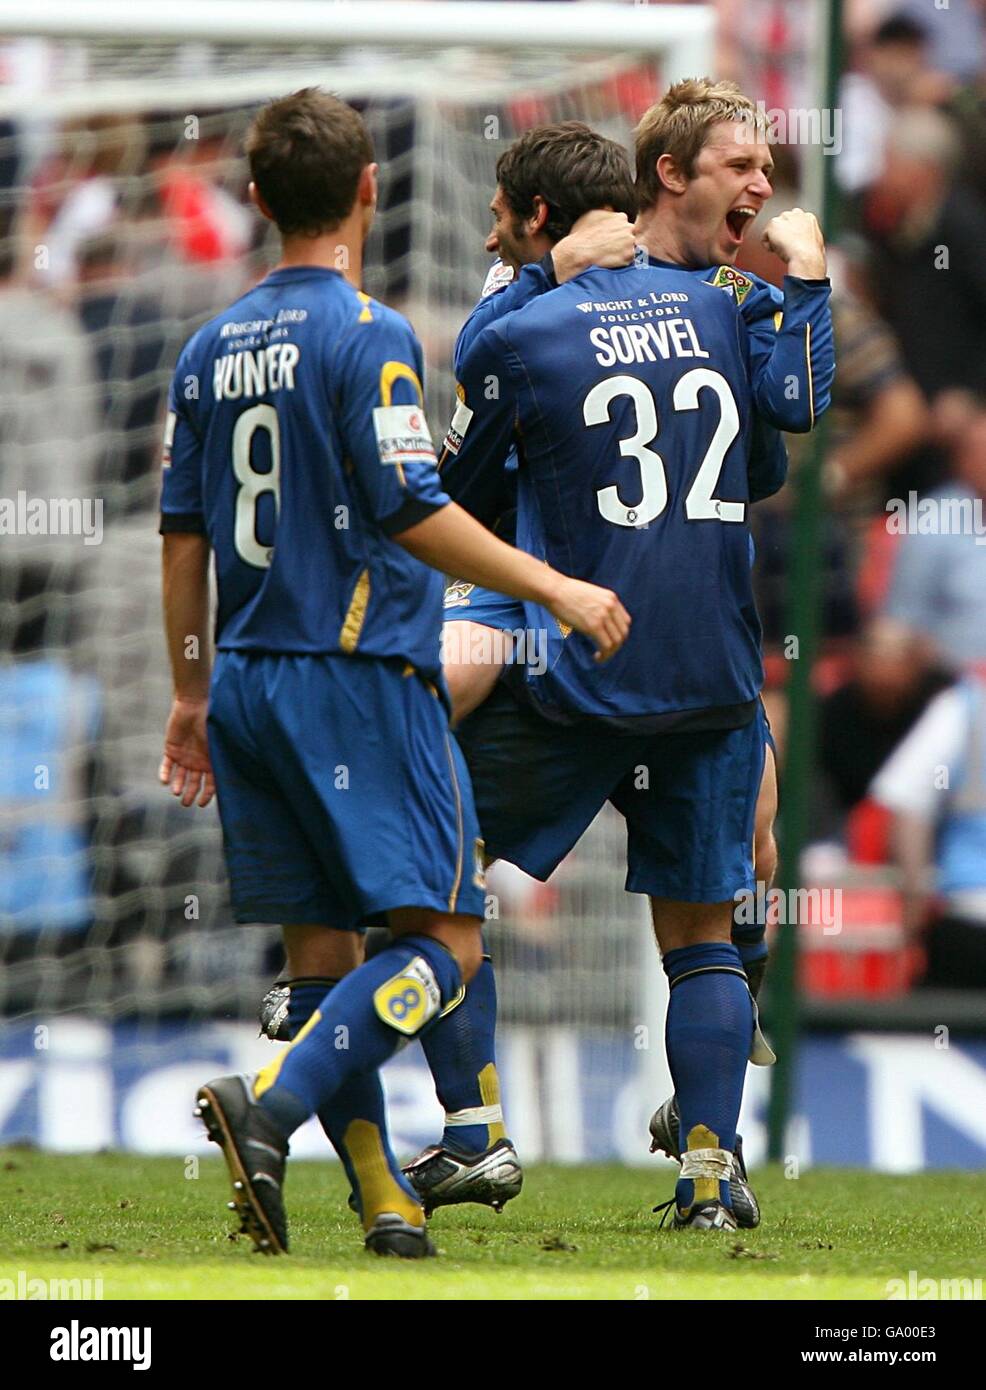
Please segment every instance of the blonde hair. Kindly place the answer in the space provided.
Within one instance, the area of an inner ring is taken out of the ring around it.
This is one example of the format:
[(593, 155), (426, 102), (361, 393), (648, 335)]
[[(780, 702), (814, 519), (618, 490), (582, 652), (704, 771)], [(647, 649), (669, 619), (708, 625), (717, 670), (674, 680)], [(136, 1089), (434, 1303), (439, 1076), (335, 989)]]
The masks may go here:
[(708, 78), (684, 79), (671, 86), (660, 101), (645, 113), (635, 130), (636, 190), (640, 210), (654, 205), (662, 185), (655, 166), (661, 155), (669, 154), (686, 177), (692, 177), (695, 159), (705, 144), (710, 127), (722, 121), (755, 120), (756, 113), (753, 101), (741, 93), (739, 87), (731, 81), (715, 82)]

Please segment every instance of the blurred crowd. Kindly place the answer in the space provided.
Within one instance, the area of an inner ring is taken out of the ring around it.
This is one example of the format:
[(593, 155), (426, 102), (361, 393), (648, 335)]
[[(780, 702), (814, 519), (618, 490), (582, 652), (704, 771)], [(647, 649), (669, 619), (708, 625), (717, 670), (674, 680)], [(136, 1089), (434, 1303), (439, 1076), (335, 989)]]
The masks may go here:
[[(81, 939), (105, 949), (137, 938), (160, 945), (181, 926), (190, 882), (203, 900), (195, 921), (220, 903), (217, 833), (193, 834), (154, 793), (154, 758), (168, 685), (159, 639), (159, 551), (155, 523), (167, 392), (177, 353), (197, 326), (261, 274), (260, 227), (248, 209), (236, 120), (223, 113), (194, 119), (153, 112), (142, 117), (101, 115), (58, 122), (0, 121), (0, 500), (14, 508), (19, 500), (89, 499), (92, 545), (78, 534), (44, 534), (55, 508), (34, 528), (5, 529), (0, 544), (0, 808), (0, 921), (6, 929), (4, 987), (14, 1002), (34, 997), (38, 981), (27, 978), (18, 996), (18, 960), (27, 968), (41, 936), (58, 955)], [(119, 952), (120, 965), (154, 974), (154, 961)], [(112, 977), (111, 951), (100, 969)]]
[[(899, 944), (915, 946), (912, 982), (986, 987), (986, 525), (986, 279), (978, 249), (986, 237), (986, 3), (956, 0), (948, 7), (863, 0), (848, 5), (840, 153), (833, 155), (842, 208), (831, 252), (838, 373), (825, 441), (821, 646), (812, 677), (819, 700), (812, 824), (830, 875), (883, 874), (902, 890)], [(264, 263), (263, 230), (246, 206), (238, 118), (159, 114), (76, 119), (42, 130), (0, 120), (0, 496), (89, 496), (102, 499), (105, 540), (90, 553), (74, 538), (4, 537), (0, 584), (0, 721), (49, 749), (64, 805), (87, 808), (44, 830), (32, 823), (25, 761), (0, 754), (0, 831), (8, 861), (69, 865), (42, 881), (9, 872), (0, 891), (0, 921), (60, 920), (68, 929), (88, 924), (100, 805), (124, 804), (110, 834), (144, 842), (152, 833), (138, 808), (153, 776), (138, 729), (157, 731), (162, 676), (144, 648), (159, 641), (144, 600), (156, 593), (158, 450), (168, 379), (180, 345), (198, 324), (258, 276)], [(804, 105), (809, 55), (801, 0), (723, 0), (720, 69), (771, 108)], [(784, 762), (795, 487), (756, 509), (757, 577), (768, 659), (768, 706)], [(797, 203), (805, 148), (778, 146), (771, 215)], [(739, 264), (779, 283), (783, 268), (750, 238)], [(654, 95), (648, 81), (627, 81), (623, 95), (631, 122)], [(99, 733), (116, 720), (113, 765), (99, 767)], [(111, 897), (141, 888), (140, 869), (104, 886)], [(808, 466), (810, 439), (792, 442), (792, 475)], [(78, 759), (79, 729), (96, 754)], [(103, 701), (108, 683), (133, 698)]]
[[(841, 881), (872, 882), (886, 866), (903, 892), (898, 943), (912, 947), (908, 976), (929, 985), (986, 986), (986, 746), (979, 711), (986, 668), (986, 301), (978, 254), (986, 228), (986, 5), (960, 2), (943, 9), (921, 3), (849, 4), (833, 166), (839, 204), (831, 256), (837, 372), (823, 453), (821, 648), (812, 674), (818, 707), (812, 834), (819, 852), (805, 858)], [(787, 731), (786, 686), (791, 663), (791, 561), (799, 533), (792, 522), (799, 475), (815, 442), (791, 440), (793, 486), (755, 513), (759, 594), (768, 658), (768, 703), (782, 754)], [(743, 68), (742, 45), (759, 43), (768, 108), (790, 109), (806, 102), (805, 74), (792, 58), (803, 53), (804, 8), (785, 3), (756, 3), (744, 10), (742, 40), (733, 50), (733, 64)], [(805, 147), (776, 146), (773, 213), (798, 203)], [(751, 241), (740, 262), (779, 284), (783, 267)]]

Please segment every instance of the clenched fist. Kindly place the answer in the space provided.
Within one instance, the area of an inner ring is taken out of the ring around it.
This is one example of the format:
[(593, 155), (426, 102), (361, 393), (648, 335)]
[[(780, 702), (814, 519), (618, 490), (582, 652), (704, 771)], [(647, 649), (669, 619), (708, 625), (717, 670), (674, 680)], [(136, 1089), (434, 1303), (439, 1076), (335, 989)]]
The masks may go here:
[(822, 279), (827, 275), (825, 245), (821, 229), (815, 215), (798, 207), (787, 211), (773, 218), (768, 224), (763, 235), (763, 244), (785, 262), (789, 274), (807, 279)]

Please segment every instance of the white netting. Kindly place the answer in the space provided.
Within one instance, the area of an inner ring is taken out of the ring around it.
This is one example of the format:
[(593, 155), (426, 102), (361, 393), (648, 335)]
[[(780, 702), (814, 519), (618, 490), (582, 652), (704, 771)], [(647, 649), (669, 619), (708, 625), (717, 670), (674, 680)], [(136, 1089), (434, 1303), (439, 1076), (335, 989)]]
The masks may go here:
[[(433, 434), (443, 430), (453, 396), (449, 366), (454, 337), (483, 284), (495, 159), (511, 140), (534, 123), (577, 117), (624, 141), (665, 77), (658, 53), (560, 55), (540, 49), (471, 50), (460, 38), (423, 56), (418, 44), (403, 50), (208, 42), (118, 39), (12, 39), (0, 50), (0, 375), (0, 925), (0, 1018), (29, 1020), (71, 1011), (93, 1019), (248, 1018), (281, 961), (276, 928), (235, 928), (230, 921), (216, 811), (183, 811), (155, 782), (169, 688), (160, 623), (159, 542), (156, 533), (159, 440), (167, 385), (179, 348), (194, 329), (264, 273), (275, 247), (246, 204), (242, 133), (259, 100), (311, 80), (343, 92), (364, 111), (381, 165), (380, 212), (368, 252), (366, 289), (407, 313), (425, 344)], [(548, 888), (501, 879), (502, 918), (491, 923), (506, 1020), (630, 1029), (640, 1020), (644, 942), (640, 902), (623, 894), (623, 825), (616, 816), (602, 819)], [(50, 530), (61, 505), (75, 534), (42, 537), (26, 515), (37, 498)]]

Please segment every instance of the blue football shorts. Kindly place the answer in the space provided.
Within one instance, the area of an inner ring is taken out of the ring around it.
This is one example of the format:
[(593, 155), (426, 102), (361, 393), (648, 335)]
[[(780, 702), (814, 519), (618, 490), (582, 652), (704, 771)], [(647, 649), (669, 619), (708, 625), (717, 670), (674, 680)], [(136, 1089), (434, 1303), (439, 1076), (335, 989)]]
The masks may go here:
[(456, 580), (445, 589), (443, 616), (444, 622), (469, 621), (505, 631), (514, 632), (522, 630), (525, 625), (525, 612), (523, 603), (480, 586)]
[(208, 733), (235, 917), (240, 922), (310, 923), (359, 930), (370, 917), (403, 906), (484, 916), (483, 850), (468, 776), (437, 689), (402, 661), (328, 655), (267, 654), (219, 651), (210, 690)]
[(626, 888), (630, 891), (687, 902), (721, 902), (755, 886), (753, 856), (755, 814), (769, 733), (760, 701), (746, 726), (723, 730), (634, 734), (618, 733), (595, 721), (570, 726), (555, 724), (518, 702), (502, 682), (483, 705), (462, 721), (456, 733), (470, 771), (478, 816), (489, 859), (504, 858), (542, 881), (548, 878), (608, 800), (625, 816), (628, 840)]

